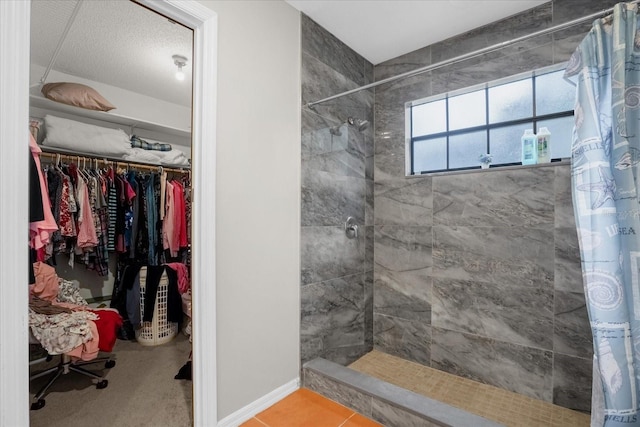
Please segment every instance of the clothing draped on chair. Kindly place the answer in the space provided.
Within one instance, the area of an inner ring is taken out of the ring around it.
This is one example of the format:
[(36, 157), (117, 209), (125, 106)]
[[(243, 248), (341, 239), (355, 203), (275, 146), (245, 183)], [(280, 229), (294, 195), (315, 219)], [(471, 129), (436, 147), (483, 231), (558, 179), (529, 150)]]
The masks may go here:
[(577, 84), (574, 135), (572, 149), (572, 190), (577, 229), (580, 246), (585, 294), (594, 341), (594, 377), (592, 415), (592, 426), (640, 426), (638, 408), (640, 377), (640, 228), (638, 197), (638, 170), (640, 166), (640, 35), (637, 30), (637, 5), (620, 3), (614, 7), (613, 15), (595, 21), (592, 28), (573, 55), (567, 68), (567, 76)]

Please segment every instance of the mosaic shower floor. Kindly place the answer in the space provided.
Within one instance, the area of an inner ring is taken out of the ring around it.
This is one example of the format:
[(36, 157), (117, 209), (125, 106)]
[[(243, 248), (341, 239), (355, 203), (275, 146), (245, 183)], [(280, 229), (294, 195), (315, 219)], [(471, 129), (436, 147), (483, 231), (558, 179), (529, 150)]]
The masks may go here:
[(590, 425), (590, 416), (582, 413), (474, 381), (431, 368), (374, 350), (351, 364), (349, 368), (403, 388), (511, 427), (586, 427)]

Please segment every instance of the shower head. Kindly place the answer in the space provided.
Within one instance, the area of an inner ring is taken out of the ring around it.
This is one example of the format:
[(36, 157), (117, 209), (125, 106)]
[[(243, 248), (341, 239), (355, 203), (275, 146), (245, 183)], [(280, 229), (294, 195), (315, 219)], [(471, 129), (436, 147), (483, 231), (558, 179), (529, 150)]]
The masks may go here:
[(369, 125), (369, 121), (351, 117), (349, 117), (347, 121), (348, 124), (355, 127), (357, 130), (361, 132), (368, 128)]
[(338, 125), (329, 128), (330, 134), (336, 136), (342, 136), (342, 129), (341, 131), (342, 126), (347, 124), (356, 128), (360, 133), (369, 127), (369, 121), (356, 118), (350, 116), (347, 120)]

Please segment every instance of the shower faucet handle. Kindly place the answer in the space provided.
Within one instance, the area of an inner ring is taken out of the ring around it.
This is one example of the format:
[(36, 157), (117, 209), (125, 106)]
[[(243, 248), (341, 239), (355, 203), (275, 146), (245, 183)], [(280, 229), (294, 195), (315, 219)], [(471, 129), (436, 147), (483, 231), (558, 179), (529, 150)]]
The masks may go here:
[(345, 233), (348, 239), (353, 239), (358, 237), (358, 226), (355, 221), (356, 220), (352, 217), (348, 217), (345, 223), (344, 224)]

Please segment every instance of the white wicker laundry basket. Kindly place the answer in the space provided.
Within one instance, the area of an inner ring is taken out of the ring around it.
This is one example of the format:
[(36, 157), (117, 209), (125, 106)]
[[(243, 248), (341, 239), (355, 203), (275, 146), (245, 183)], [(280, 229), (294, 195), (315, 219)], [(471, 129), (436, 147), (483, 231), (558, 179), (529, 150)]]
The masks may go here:
[[(168, 310), (167, 305), (169, 281), (166, 272), (163, 272), (159, 284), (154, 309), (154, 314), (151, 322), (142, 322), (141, 327), (136, 332), (136, 338), (139, 343), (144, 346), (154, 346), (163, 344), (171, 341), (178, 334), (178, 323), (168, 322), (167, 318)], [(147, 271), (147, 267), (142, 267), (139, 272), (140, 284), (140, 302), (141, 318), (144, 318), (144, 306), (146, 285)]]

